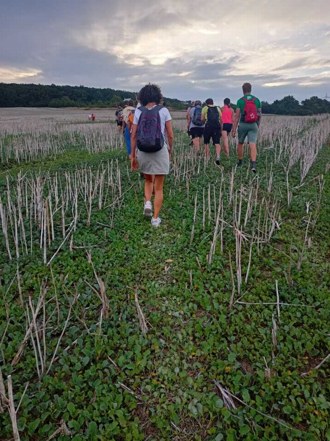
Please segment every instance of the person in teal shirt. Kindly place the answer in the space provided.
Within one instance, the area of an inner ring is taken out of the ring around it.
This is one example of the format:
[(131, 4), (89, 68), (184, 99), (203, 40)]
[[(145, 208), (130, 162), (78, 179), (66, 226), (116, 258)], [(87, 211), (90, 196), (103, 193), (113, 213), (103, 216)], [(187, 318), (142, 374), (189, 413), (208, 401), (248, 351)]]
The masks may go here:
[[(232, 136), (235, 137), (237, 128), (238, 126), (238, 142), (237, 149), (238, 161), (237, 165), (241, 166), (243, 161), (244, 147), (244, 142), (247, 137), (250, 150), (251, 170), (256, 173), (257, 144), (257, 140), (261, 115), (261, 104), (259, 99), (251, 94), (252, 88), (251, 83), (244, 83), (242, 87), (244, 96), (237, 101), (237, 106), (235, 114)], [(246, 109), (249, 109), (249, 115), (247, 115)]]

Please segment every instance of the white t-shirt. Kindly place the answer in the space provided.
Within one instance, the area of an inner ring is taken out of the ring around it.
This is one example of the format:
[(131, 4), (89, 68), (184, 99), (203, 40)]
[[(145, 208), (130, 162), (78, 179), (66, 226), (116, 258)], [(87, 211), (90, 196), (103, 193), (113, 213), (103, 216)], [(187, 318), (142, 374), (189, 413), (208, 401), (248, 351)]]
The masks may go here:
[[(159, 111), (160, 118), (161, 124), (161, 130), (164, 137), (165, 135), (165, 124), (166, 122), (171, 120), (172, 119), (169, 111), (166, 107), (161, 107), (161, 108)], [(142, 112), (139, 107), (135, 110), (133, 124), (138, 124), (139, 119)]]
[(135, 107), (129, 106), (127, 106), (123, 109), (122, 114), (123, 118), (125, 123), (128, 124), (128, 119), (131, 112), (135, 110)]

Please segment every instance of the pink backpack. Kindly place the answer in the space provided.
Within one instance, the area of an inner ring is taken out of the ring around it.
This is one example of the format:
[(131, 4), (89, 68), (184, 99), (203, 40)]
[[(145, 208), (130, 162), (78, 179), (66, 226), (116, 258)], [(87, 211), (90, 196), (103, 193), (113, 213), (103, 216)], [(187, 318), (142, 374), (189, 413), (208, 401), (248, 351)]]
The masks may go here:
[(245, 102), (244, 111), (243, 118), (244, 116), (244, 122), (249, 123), (254, 123), (258, 121), (259, 119), (258, 111), (255, 102), (256, 98), (253, 98), (249, 100), (247, 98), (243, 98), (244, 102)]

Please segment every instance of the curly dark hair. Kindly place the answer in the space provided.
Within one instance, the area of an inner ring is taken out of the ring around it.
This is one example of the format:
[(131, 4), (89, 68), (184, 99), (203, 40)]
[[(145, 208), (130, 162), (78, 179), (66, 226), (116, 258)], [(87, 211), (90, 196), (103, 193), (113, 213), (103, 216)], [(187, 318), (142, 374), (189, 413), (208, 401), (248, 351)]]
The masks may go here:
[(143, 106), (147, 105), (149, 103), (153, 103), (160, 104), (161, 101), (163, 97), (160, 89), (158, 85), (148, 83), (150, 84), (145, 85), (140, 91), (138, 95), (138, 99)]
[(205, 100), (206, 105), (213, 105), (214, 103), (213, 99), (212, 98), (208, 98), (207, 100), (206, 98), (206, 102)]

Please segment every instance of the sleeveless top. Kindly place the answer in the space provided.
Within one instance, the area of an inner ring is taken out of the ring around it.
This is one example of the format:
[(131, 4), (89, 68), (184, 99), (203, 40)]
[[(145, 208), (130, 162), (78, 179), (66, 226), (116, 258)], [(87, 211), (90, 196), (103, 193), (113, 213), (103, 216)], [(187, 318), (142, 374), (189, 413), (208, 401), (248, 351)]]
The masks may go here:
[(232, 113), (232, 109), (226, 105), (225, 105), (222, 110), (222, 123), (225, 124), (232, 124), (233, 122)]

